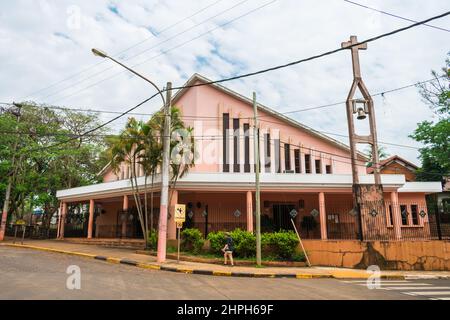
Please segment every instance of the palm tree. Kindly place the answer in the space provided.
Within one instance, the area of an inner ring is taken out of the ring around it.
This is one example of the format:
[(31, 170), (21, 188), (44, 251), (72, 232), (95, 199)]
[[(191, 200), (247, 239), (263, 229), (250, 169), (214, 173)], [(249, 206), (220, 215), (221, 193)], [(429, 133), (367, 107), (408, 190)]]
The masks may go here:
[(121, 164), (125, 164), (129, 166), (130, 170), (130, 175), (129, 177), (133, 192), (133, 194), (140, 223), (144, 237), (145, 243), (147, 243), (147, 237), (145, 223), (146, 225), (146, 220), (142, 211), (142, 205), (140, 196), (140, 192), (137, 180), (138, 173), (137, 172), (137, 167), (142, 163), (142, 153), (144, 149), (143, 141), (144, 137), (141, 129), (143, 125), (142, 122), (133, 118), (129, 118), (124, 130), (120, 133), (119, 137), (112, 139), (109, 154), (112, 169), (116, 173), (120, 170)]
[[(387, 158), (389, 155), (383, 146), (379, 146), (378, 149), (378, 157), (380, 161)], [(368, 168), (372, 167), (373, 162), (372, 149), (373, 148), (368, 148), (365, 150), (368, 155), (369, 160), (366, 164), (367, 169)]]
[[(170, 166), (171, 172), (169, 202), (170, 203), (178, 180), (187, 174), (191, 168), (195, 165), (194, 161), (196, 157), (195, 150), (193, 132), (193, 128), (190, 127), (186, 127), (183, 121), (180, 109), (175, 106), (171, 106), (171, 126), (170, 131), (171, 135), (170, 152)], [(160, 138), (163, 134), (164, 128), (164, 117), (162, 112), (156, 113), (153, 118), (155, 131), (159, 132)]]
[[(133, 118), (129, 118), (125, 128), (118, 137), (114, 138), (110, 141), (111, 146), (109, 150), (109, 156), (112, 168), (115, 173), (119, 171), (122, 163), (127, 164), (130, 168), (130, 180), (142, 230), (144, 234), (145, 245), (147, 249), (149, 232), (148, 227), (147, 183), (149, 175), (151, 178), (150, 221), (150, 235), (153, 231), (154, 217), (153, 207), (154, 197), (154, 193), (153, 189), (155, 176), (162, 163), (162, 139), (164, 127), (164, 117), (162, 112), (158, 112), (147, 122), (138, 121)], [(190, 127), (185, 127), (184, 123), (181, 119), (181, 111), (176, 107), (171, 107), (171, 128), (170, 163), (171, 174), (170, 183), (171, 190), (169, 198), (170, 203), (178, 180), (187, 174), (194, 165), (195, 154), (194, 139), (192, 135), (194, 129)], [(144, 203), (143, 205), (140, 196), (140, 190), (138, 185), (136, 167), (142, 166), (144, 173)]]
[[(157, 128), (155, 124), (155, 117), (152, 117), (147, 123), (142, 126), (142, 132), (145, 137), (144, 144), (145, 145), (141, 159), (141, 163), (143, 167), (145, 177), (144, 181), (144, 202), (146, 221), (148, 216), (147, 191), (147, 186), (148, 176), (151, 176), (151, 185), (150, 216), (150, 236), (154, 229), (154, 179), (158, 168), (162, 161), (162, 144), (158, 136)], [(146, 223), (146, 227), (148, 228), (148, 223)]]

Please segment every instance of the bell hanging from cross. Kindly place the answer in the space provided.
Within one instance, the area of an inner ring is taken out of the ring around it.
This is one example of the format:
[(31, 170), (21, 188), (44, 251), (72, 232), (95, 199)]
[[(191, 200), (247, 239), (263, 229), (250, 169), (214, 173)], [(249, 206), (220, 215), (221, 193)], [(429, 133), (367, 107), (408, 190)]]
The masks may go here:
[(359, 107), (357, 110), (357, 115), (358, 113), (357, 118), (359, 120), (364, 120), (366, 117), (366, 113), (362, 107)]

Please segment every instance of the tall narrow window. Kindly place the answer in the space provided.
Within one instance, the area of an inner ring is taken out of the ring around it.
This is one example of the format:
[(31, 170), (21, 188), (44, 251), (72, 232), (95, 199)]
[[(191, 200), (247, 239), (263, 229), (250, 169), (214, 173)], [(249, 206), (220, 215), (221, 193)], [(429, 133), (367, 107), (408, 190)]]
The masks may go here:
[(250, 148), (249, 125), (248, 123), (243, 125), (244, 133), (244, 143), (245, 155), (244, 172), (250, 172)]
[(295, 149), (294, 152), (295, 171), (297, 173), (301, 173), (300, 155), (300, 151), (299, 149)]
[(229, 172), (229, 139), (228, 135), (229, 123), (229, 114), (224, 112), (223, 117), (223, 172)]
[(331, 165), (326, 165), (326, 174), (332, 174), (332, 170)]
[(407, 215), (408, 217), (407, 206), (405, 205), (400, 205), (401, 216), (402, 220), (402, 225), (406, 225), (408, 224)]
[(268, 133), (266, 134), (264, 134), (265, 156), (264, 162), (265, 164), (265, 172), (270, 172), (271, 166), (271, 151), (270, 134)]
[(280, 139), (274, 139), (275, 158), (275, 172), (280, 173), (281, 173), (280, 153)]
[(393, 206), (389, 205), (389, 219), (388, 223), (389, 225), (393, 225), (393, 216), (392, 207)]
[(418, 206), (416, 205), (411, 205), (411, 212), (413, 225), (417, 225), (419, 224), (418, 215)]
[(320, 174), (322, 170), (321, 165), (321, 161), (322, 160), (318, 159), (316, 160), (315, 161), (315, 172), (318, 174)]
[(234, 150), (233, 148), (234, 167), (233, 171), (236, 172), (240, 172), (240, 148), (239, 144), (240, 144), (239, 123), (239, 118), (234, 118), (233, 121), (233, 134)]
[(291, 170), (290, 152), (290, 144), (284, 144), (285, 163), (285, 170)]
[(305, 173), (311, 173), (311, 155), (307, 154), (305, 154)]

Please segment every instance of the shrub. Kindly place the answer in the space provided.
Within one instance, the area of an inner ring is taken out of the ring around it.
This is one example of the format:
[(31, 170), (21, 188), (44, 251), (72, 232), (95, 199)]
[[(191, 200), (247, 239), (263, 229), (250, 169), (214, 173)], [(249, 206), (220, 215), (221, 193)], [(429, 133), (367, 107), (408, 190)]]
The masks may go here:
[(210, 251), (215, 254), (220, 253), (226, 242), (226, 237), (224, 232), (220, 231), (216, 232), (212, 232), (208, 234), (207, 238), (210, 242)]
[(233, 239), (236, 255), (240, 257), (251, 257), (255, 256), (256, 250), (256, 237), (253, 233), (246, 231), (242, 230), (238, 228), (231, 232), (231, 236)]
[(158, 231), (156, 230), (151, 231), (153, 232), (148, 231), (147, 246), (149, 250), (155, 250), (157, 249), (158, 235)]
[(201, 232), (197, 229), (193, 228), (191, 229), (187, 228), (189, 229), (184, 229), (181, 233), (181, 237), (182, 241), (181, 245), (184, 251), (190, 251), (196, 254), (200, 253), (202, 249), (204, 242), (203, 236)]
[(264, 233), (262, 236), (262, 244), (265, 254), (270, 255), (275, 255), (279, 258), (284, 260), (287, 259), (292, 259), (296, 251), (297, 246), (299, 242), (296, 234), (292, 231), (278, 231), (280, 232), (268, 233)]

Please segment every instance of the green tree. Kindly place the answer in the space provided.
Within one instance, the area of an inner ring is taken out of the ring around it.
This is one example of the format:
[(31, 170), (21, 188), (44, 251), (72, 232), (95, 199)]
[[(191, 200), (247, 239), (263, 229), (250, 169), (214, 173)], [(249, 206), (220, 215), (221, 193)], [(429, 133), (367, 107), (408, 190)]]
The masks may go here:
[[(154, 219), (153, 206), (153, 194), (154, 180), (158, 170), (162, 163), (162, 139), (164, 127), (164, 117), (162, 112), (158, 112), (147, 122), (138, 121), (133, 118), (129, 118), (125, 128), (119, 136), (110, 140), (109, 158), (112, 169), (117, 173), (120, 169), (121, 163), (126, 163), (131, 169), (130, 180), (139, 217), (146, 245), (148, 243), (147, 238), (152, 236)], [(170, 161), (170, 185), (171, 189), (169, 203), (172, 196), (178, 179), (184, 176), (194, 164), (194, 139), (192, 135), (193, 129), (189, 127), (185, 127), (184, 123), (181, 119), (181, 111), (174, 105), (171, 109), (171, 143), (170, 150), (171, 154)], [(150, 222), (150, 232), (148, 229), (148, 204), (147, 198), (148, 188), (147, 184), (149, 176), (151, 179)], [(144, 187), (140, 188), (137, 180), (138, 174), (136, 167), (142, 166), (144, 173)], [(144, 202), (142, 203), (140, 196), (142, 192), (144, 195)]]
[[(94, 183), (99, 181), (97, 173), (106, 162), (99, 156), (105, 147), (103, 136), (107, 129), (96, 130), (96, 135), (87, 136), (67, 142), (69, 138), (78, 136), (82, 132), (96, 128), (99, 124), (98, 115), (94, 113), (85, 114), (68, 110), (57, 110), (43, 105), (25, 101), (22, 105), (22, 115), (18, 124), (16, 118), (5, 112), (0, 115), (0, 173), (0, 203), (3, 203), (8, 174), (13, 174), (14, 179), (10, 202), (9, 219), (13, 216), (20, 217), (31, 212), (34, 207), (39, 206), (44, 210), (42, 221), (43, 225), (48, 227), (52, 217), (57, 211), (58, 203), (56, 196), (56, 190), (75, 187)], [(14, 142), (17, 142), (15, 167), (11, 166), (12, 153), (14, 152)], [(49, 147), (57, 143), (57, 147)]]
[[(378, 156), (380, 161), (386, 159), (389, 155), (383, 146), (378, 146)], [(373, 162), (372, 149), (371, 147), (370, 147), (365, 150), (368, 155), (368, 157), (370, 160), (366, 163), (366, 167), (372, 167)]]
[(450, 150), (449, 145), (450, 127), (450, 51), (446, 60), (446, 66), (442, 68), (442, 73), (438, 74), (435, 70), (431, 72), (435, 80), (427, 84), (423, 84), (419, 86), (420, 93), (426, 103), (427, 103), (437, 119), (434, 121), (425, 121), (421, 122), (410, 136), (417, 141), (423, 143), (424, 147), (420, 148), (420, 157), (422, 161), (422, 168), (418, 170), (417, 180), (425, 181), (442, 180), (442, 177), (450, 172)]

